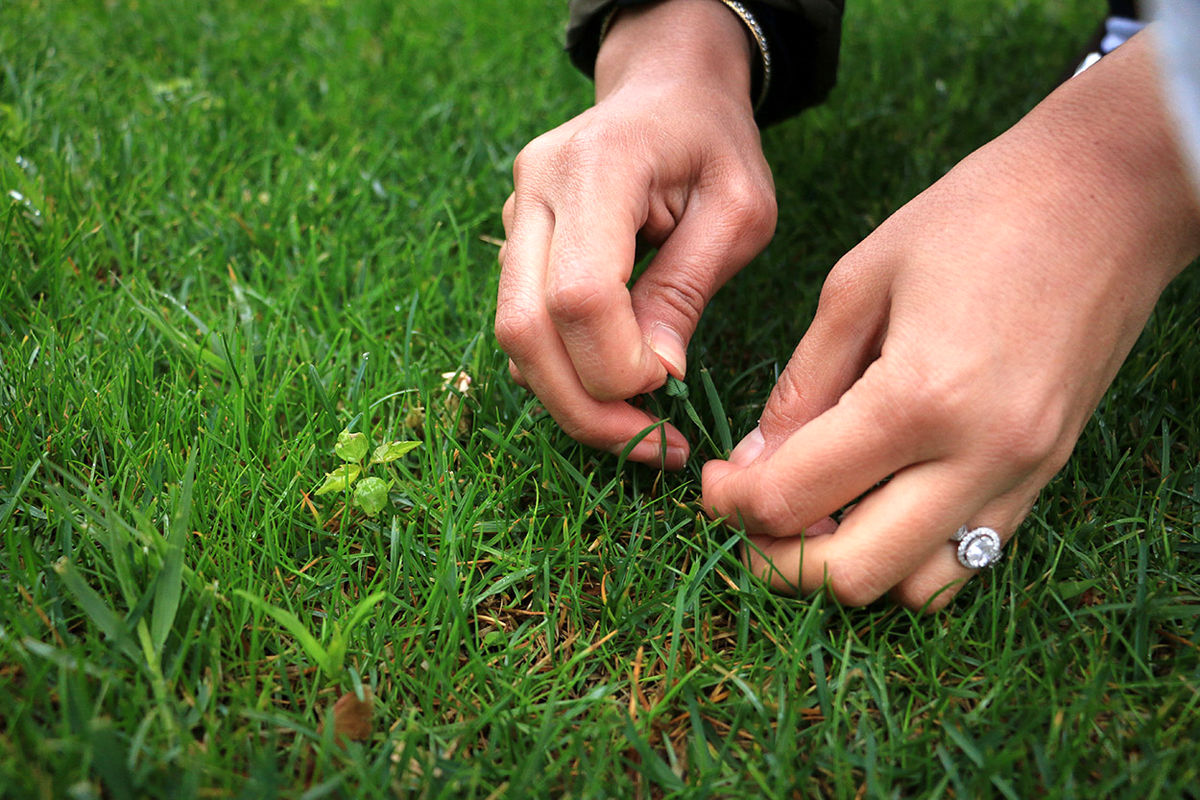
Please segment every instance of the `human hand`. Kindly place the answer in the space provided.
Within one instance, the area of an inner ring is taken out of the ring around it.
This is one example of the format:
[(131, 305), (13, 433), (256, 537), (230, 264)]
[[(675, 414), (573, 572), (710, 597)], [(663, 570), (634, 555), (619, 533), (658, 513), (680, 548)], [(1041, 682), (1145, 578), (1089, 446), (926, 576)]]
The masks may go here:
[[(1029, 511), (1040, 490), (1066, 461), (1082, 428), (1136, 339), (1165, 284), (1200, 252), (1200, 219), (1172, 142), (1142, 36), (1062, 87), (1014, 128), (979, 151), (895, 214), (834, 267), (822, 291), (817, 313), (766, 405), (760, 424), (725, 461), (709, 462), (703, 472), (704, 507), (746, 527), (750, 569), (782, 589), (815, 590), (825, 585), (846, 605), (864, 605), (889, 592), (906, 607), (940, 609), (973, 573), (959, 564), (949, 540), (960, 525), (991, 527), (1006, 541)], [(849, 506), (838, 524), (830, 517)]]
[[(656, 420), (625, 400), (663, 385), (668, 373), (681, 378), (686, 370), (686, 348), (706, 304), (721, 285), (763, 248), (775, 230), (774, 189), (750, 106), (750, 50), (739, 20), (714, 0), (671, 0), (620, 12), (604, 42), (596, 66), (597, 103), (593, 108), (528, 144), (514, 163), (514, 191), (503, 208), (507, 242), (502, 249), (496, 332), (517, 381), (529, 387), (569, 436), (597, 448), (618, 452)], [(666, 423), (631, 450), (630, 459), (678, 470), (688, 457), (688, 442), (676, 428)], [(639, 237), (659, 251), (632, 288), (628, 290)]]

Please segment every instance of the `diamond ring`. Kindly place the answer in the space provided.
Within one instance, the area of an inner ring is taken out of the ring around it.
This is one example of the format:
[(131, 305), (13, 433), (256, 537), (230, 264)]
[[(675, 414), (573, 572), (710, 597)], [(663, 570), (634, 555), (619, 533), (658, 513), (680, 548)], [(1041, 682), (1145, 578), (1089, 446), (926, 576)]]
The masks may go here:
[(952, 541), (957, 542), (957, 557), (960, 564), (969, 569), (983, 569), (991, 566), (999, 559), (1001, 552), (1001, 541), (997, 531), (987, 527), (979, 527), (971, 529), (964, 525), (952, 536)]

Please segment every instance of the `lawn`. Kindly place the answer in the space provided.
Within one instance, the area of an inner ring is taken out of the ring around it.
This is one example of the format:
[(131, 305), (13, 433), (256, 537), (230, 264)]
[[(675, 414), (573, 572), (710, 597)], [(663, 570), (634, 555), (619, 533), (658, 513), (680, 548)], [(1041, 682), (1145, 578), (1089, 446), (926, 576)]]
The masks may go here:
[[(1200, 267), (1172, 285), (1066, 467), (1047, 489), (1000, 565), (970, 585), (946, 613), (925, 617), (882, 603), (864, 610), (766, 592), (738, 564), (736, 536), (699, 513), (699, 466), (715, 449), (699, 429), (745, 434), (813, 311), (823, 272), (884, 217), (1044, 96), (1091, 31), (1102, 3), (975, 0), (943, 4), (850, 3), (839, 86), (828, 105), (765, 133), (782, 207), (776, 242), (715, 300), (690, 351), (689, 398), (650, 398), (698, 443), (691, 468), (666, 476), (572, 444), (510, 378), (492, 334), (501, 209), (522, 144), (587, 106), (591, 88), (560, 52), (564, 3), (548, 0), (419, 3), (408, 0), (19, 1), (0, 3), (0, 798), (285, 797), (1181, 797), (1200, 783), (1200, 465)], [(383, 481), (364, 497), (316, 490), (344, 458), (361, 465), (378, 444), (408, 441), (362, 472)]]

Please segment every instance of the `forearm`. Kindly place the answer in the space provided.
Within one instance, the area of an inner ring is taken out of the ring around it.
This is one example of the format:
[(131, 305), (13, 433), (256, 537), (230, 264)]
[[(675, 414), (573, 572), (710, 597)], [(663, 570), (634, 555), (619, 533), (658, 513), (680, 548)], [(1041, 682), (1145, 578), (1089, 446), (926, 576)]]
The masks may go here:
[[(1200, 211), (1187, 176), (1161, 90), (1150, 37), (1143, 33), (1084, 73), (1066, 82), (1013, 128), (963, 163), (960, 169), (972, 170), (974, 160), (985, 161), (993, 174), (985, 176), (995, 191), (1010, 191), (1038, 201), (1026, 214), (1028, 225), (1069, 233), (1070, 246), (1101, 260), (1094, 268), (1110, 265), (1157, 296), (1163, 287), (1200, 253)], [(1145, 268), (1130, 275), (1129, 265)], [(997, 165), (1004, 174), (994, 181)], [(1065, 262), (1073, 254), (1063, 253)]]

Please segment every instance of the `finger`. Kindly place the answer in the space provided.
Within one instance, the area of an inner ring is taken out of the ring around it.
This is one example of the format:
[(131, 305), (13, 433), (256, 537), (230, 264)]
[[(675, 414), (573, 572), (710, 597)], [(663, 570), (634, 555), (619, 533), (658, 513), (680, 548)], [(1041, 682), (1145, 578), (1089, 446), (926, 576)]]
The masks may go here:
[[(590, 396), (584, 389), (542, 303), (542, 283), (554, 218), (543, 205), (517, 202), (513, 209), (504, 263), (501, 272), (495, 336), (517, 367), (517, 376), (525, 382), (568, 435), (586, 445), (618, 453), (637, 435), (657, 420), (623, 402), (604, 402)], [(689, 454), (686, 439), (674, 427), (667, 425), (660, 431), (651, 432), (629, 454), (631, 460), (672, 469), (681, 468)]]
[[(587, 445), (616, 454), (622, 452), (629, 442), (659, 420), (623, 401), (598, 401), (586, 392), (573, 371), (558, 369), (544, 369), (542, 363), (528, 365), (521, 371), (531, 388), (547, 410), (570, 437)], [(630, 460), (672, 470), (682, 469), (689, 454), (687, 439), (673, 426), (664, 422), (659, 429), (651, 432), (635, 446), (628, 456)], [(561, 363), (568, 356), (558, 339), (547, 339), (547, 349), (554, 351), (548, 362)]]
[[(547, 310), (583, 388), (598, 400), (621, 400), (658, 387), (665, 381), (667, 372), (649, 347), (635, 317), (626, 285), (633, 268), (640, 216), (628, 187), (588, 187), (589, 202), (580, 202), (567, 211), (557, 211), (544, 288)], [(594, 199), (615, 197), (616, 201), (603, 206)]]
[(644, 337), (670, 374), (682, 380), (686, 371), (686, 349), (705, 308), (716, 292), (766, 246), (774, 232), (776, 213), (773, 199), (769, 192), (755, 195), (748, 187), (744, 195), (733, 189), (736, 202), (729, 202), (726, 197), (697, 195), (688, 206), (684, 215), (631, 291), (632, 308)]
[[(544, 339), (543, 358), (518, 368), (513, 377), (525, 381), (557, 423), (570, 437), (587, 445), (616, 454), (622, 452), (629, 442), (660, 421), (623, 401), (598, 401), (587, 393), (573, 371), (558, 366), (567, 361), (567, 354), (560, 341), (548, 330)], [(628, 455), (629, 460), (672, 470), (682, 469), (688, 457), (689, 447), (686, 439), (674, 426), (664, 422), (661, 427), (645, 436)]]
[(759, 423), (766, 443), (765, 453), (769, 455), (791, 434), (836, 404), (878, 356), (880, 343), (885, 330), (888, 307), (885, 282), (881, 278), (882, 270), (866, 271), (849, 269), (845, 259), (831, 272), (825, 283), (814, 319), (795, 350), (766, 403)]
[(530, 388), (528, 383), (524, 378), (519, 368), (511, 358), (508, 361), (508, 366), (510, 374), (514, 381), (516, 383), (523, 388), (528, 389)]
[[(957, 543), (949, 542), (944, 546), (936, 548), (928, 559), (892, 588), (890, 594), (895, 601), (911, 609), (932, 612), (944, 608), (970, 579), (980, 571), (963, 566), (957, 559)], [(989, 502), (961, 523), (971, 528), (986, 526), (996, 531), (1004, 544), (1010, 540), (1031, 509), (1039, 491), (1032, 486), (1025, 485)]]
[(870, 371), (867, 376), (843, 396), (840, 402), (789, 436), (775, 452), (745, 465), (747, 458), (740, 453), (729, 461), (713, 460), (704, 465), (702, 476), (703, 500), (706, 511), (741, 524), (748, 533), (789, 537), (849, 503), (898, 470), (932, 459), (947, 445), (914, 426), (901, 424), (885, 405), (870, 399)]
[(753, 537), (749, 561), (754, 573), (770, 580), (774, 587), (812, 592), (825, 585), (842, 604), (858, 606), (873, 602), (933, 558), (939, 549), (949, 549), (949, 541), (965, 517), (974, 518), (989, 490), (978, 481), (967, 479), (961, 466), (947, 460), (914, 466), (898, 474), (891, 482), (866, 496), (829, 536), (779, 538)]
[(502, 221), (506, 234), (510, 231), (513, 223), (515, 204), (515, 192), (507, 196), (502, 208)]

